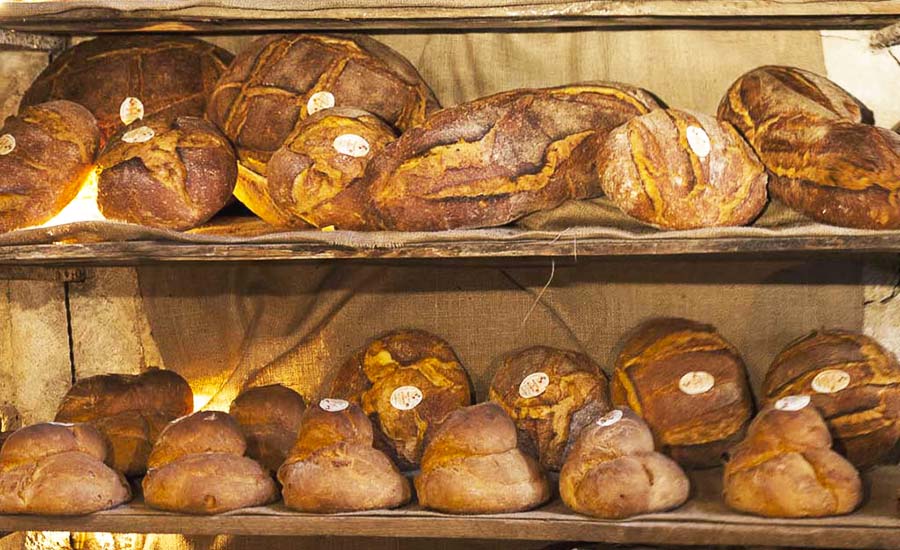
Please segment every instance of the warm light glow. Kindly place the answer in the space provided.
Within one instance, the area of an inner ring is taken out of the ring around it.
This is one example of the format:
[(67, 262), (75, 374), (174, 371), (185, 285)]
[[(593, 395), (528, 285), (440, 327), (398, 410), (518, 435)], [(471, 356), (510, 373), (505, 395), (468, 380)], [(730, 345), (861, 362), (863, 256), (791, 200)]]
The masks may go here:
[(92, 533), (74, 533), (73, 536), (75, 540), (73, 547), (88, 550), (134, 550), (142, 546), (141, 535), (135, 534), (118, 534), (99, 532)]
[(217, 411), (228, 412), (230, 400), (222, 401), (222, 399), (215, 400), (216, 394), (195, 393), (193, 398), (194, 402), (194, 413), (201, 410), (210, 411)]
[(39, 227), (51, 227), (69, 223), (89, 221), (99, 221), (105, 219), (99, 210), (97, 203), (98, 184), (98, 171), (94, 170), (89, 174), (75, 198), (57, 215)]
[(209, 395), (199, 394), (195, 393), (193, 397), (194, 405), (194, 412), (202, 410), (211, 400), (213, 396)]
[(25, 550), (68, 550), (71, 548), (69, 532), (35, 531), (29, 531), (25, 533), (25, 538), (23, 546)]

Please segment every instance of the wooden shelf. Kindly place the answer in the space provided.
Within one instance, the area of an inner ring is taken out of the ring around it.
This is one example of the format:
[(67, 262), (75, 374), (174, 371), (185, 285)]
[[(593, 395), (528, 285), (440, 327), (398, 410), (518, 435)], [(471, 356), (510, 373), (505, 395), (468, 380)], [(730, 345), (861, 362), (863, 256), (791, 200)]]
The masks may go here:
[(72, 0), (39, 2), (5, 2), (0, 5), (0, 28), (48, 32), (157, 31), (188, 31), (197, 32), (231, 30), (261, 31), (279, 29), (371, 29), (418, 28), (423, 29), (539, 27), (770, 27), (774, 26), (827, 28), (874, 27), (893, 23), (900, 15), (900, 0), (833, 1), (829, 0), (635, 0), (628, 1), (478, 0), (359, 0), (354, 4), (332, 0), (309, 0), (302, 2), (279, 0), (134, 0), (127, 2), (112, 0)]

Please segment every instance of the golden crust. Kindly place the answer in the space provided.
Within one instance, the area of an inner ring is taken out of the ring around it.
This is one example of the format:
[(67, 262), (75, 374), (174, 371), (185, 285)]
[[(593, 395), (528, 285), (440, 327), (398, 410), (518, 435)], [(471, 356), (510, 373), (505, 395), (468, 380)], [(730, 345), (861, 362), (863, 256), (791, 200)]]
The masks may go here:
[(284, 461), (297, 436), (303, 414), (306, 409), (306, 403), (300, 394), (279, 384), (247, 388), (231, 403), (229, 413), (239, 424), (247, 442), (247, 454), (272, 472), (276, 471)]

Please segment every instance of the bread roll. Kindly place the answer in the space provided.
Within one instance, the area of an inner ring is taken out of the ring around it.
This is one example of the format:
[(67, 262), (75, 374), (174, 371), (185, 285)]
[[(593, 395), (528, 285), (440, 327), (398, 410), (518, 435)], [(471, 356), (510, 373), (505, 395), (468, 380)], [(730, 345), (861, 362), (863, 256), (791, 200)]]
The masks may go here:
[(82, 515), (114, 507), (131, 499), (130, 487), (122, 476), (104, 464), (108, 452), (106, 439), (94, 428), (84, 424), (44, 423), (22, 428), (8, 437), (0, 451), (0, 514)]
[(739, 352), (712, 327), (684, 319), (662, 318), (646, 322), (633, 331), (625, 340), (617, 356), (611, 388), (612, 401), (617, 406), (631, 408), (648, 423), (660, 448), (682, 465), (690, 467), (708, 467), (720, 464), (723, 454), (742, 437), (754, 410), (745, 367)]
[(900, 186), (900, 136), (890, 130), (869, 125), (872, 116), (857, 99), (824, 77), (794, 67), (764, 66), (745, 73), (734, 82), (719, 105), (719, 118), (733, 124), (750, 143), (772, 175), (769, 187), (772, 194), (793, 209), (824, 223), (857, 228), (888, 229), (900, 227), (900, 204), (894, 198)]
[(360, 405), (376, 427), (376, 448), (383, 450), (403, 469), (414, 469), (419, 463), (424, 447), (424, 439), (427, 431), (444, 420), (449, 413), (472, 402), (472, 387), (467, 373), (449, 344), (435, 335), (419, 330), (399, 330), (380, 336), (357, 352), (337, 370), (324, 395), (347, 400)]
[(417, 127), (406, 132), (370, 162), (365, 176), (380, 225), (385, 229), (410, 231), (440, 230), (504, 225), (531, 212), (557, 206), (566, 200), (592, 197), (601, 193), (594, 165), (596, 147), (612, 129), (659, 106), (653, 97), (643, 90), (623, 85), (598, 83), (504, 92), (442, 110)]
[(665, 455), (655, 452), (653, 436), (645, 422), (630, 409), (622, 408), (613, 410), (584, 428), (571, 450), (560, 474), (560, 495), (567, 506), (579, 513), (607, 519), (619, 519), (641, 514), (669, 510), (682, 504), (688, 499), (690, 483), (686, 475), (676, 463)]
[(287, 456), (296, 439), (306, 404), (302, 396), (291, 389), (278, 384), (250, 388), (242, 391), (230, 406), (230, 414), (239, 424), (247, 444), (247, 455), (272, 472), (277, 471)]
[(415, 487), (420, 505), (446, 513), (471, 514), (516, 512), (531, 509), (550, 499), (550, 486), (538, 462), (517, 447), (517, 435), (515, 425), (498, 404), (488, 402), (455, 410), (434, 432), (423, 455), (421, 473), (415, 479)]
[(172, 422), (164, 429), (153, 448), (149, 461), (150, 468), (142, 482), (145, 501), (151, 507), (169, 511), (194, 514), (215, 514), (272, 502), (276, 496), (274, 481), (265, 469), (252, 459), (242, 456), (247, 446), (237, 422), (226, 413), (213, 411), (202, 411)]
[(747, 225), (759, 215), (767, 202), (767, 174), (755, 153), (730, 124), (717, 121), (714, 117), (685, 111), (660, 109), (632, 119), (611, 132), (599, 154), (598, 165), (603, 192), (625, 213), (645, 223), (664, 229), (689, 229), (706, 227)]
[(317, 113), (302, 122), (268, 162), (267, 192), (275, 205), (285, 213), (285, 217), (297, 220), (296, 226), (310, 224), (317, 227), (333, 225), (340, 229), (370, 229), (371, 216), (368, 212), (370, 205), (361, 178), (369, 161), (389, 143), (397, 139), (394, 131), (380, 119), (368, 112), (347, 108), (334, 108)]
[(65, 396), (55, 417), (58, 422), (88, 422), (100, 430), (111, 442), (113, 468), (129, 476), (140, 476), (146, 471), (148, 458), (153, 444), (161, 430), (170, 420), (190, 413), (193, 407), (193, 394), (187, 382), (174, 371), (151, 369), (139, 375), (127, 375), (113, 374), (89, 377), (76, 382)]
[(200, 116), (204, 113), (207, 98), (220, 75), (233, 57), (228, 52), (209, 43), (187, 37), (132, 34), (128, 35), (107, 35), (78, 44), (55, 58), (26, 91), (21, 103), (23, 107), (55, 99), (70, 100), (84, 106), (96, 116), (104, 141), (136, 120), (170, 119), (183, 115)]
[(774, 360), (767, 373), (763, 386), (764, 400), (768, 405), (787, 395), (806, 394), (810, 396), (813, 404), (825, 419), (835, 440), (835, 448), (841, 452), (859, 469), (883, 463), (895, 463), (900, 446), (900, 368), (894, 355), (868, 336), (841, 330), (827, 330), (813, 332), (789, 344)]
[(499, 404), (516, 423), (522, 448), (538, 458), (545, 469), (557, 471), (562, 467), (568, 449), (578, 436), (582, 428), (610, 409), (607, 379), (597, 364), (584, 354), (542, 346), (534, 346), (503, 356), (495, 366), (495, 372), (489, 391), (490, 399)]
[(278, 478), (283, 486), (282, 492), (286, 506), (303, 512), (331, 513), (393, 508), (405, 504), (411, 497), (409, 482), (384, 453), (373, 448), (373, 429), (370, 421), (358, 406), (341, 399), (323, 399), (319, 404), (306, 410), (296, 442), (285, 463), (278, 471)]
[(100, 135), (94, 118), (89, 111), (78, 105), (67, 101), (53, 101), (22, 109), (18, 116), (7, 118), (0, 133), (0, 232), (43, 224), (58, 214), (77, 194), (92, 168), (99, 144)]
[(236, 158), (230, 142), (210, 123), (197, 117), (180, 117), (169, 121), (150, 121), (133, 126), (112, 138), (97, 161), (101, 170), (98, 185), (98, 206), (105, 218), (154, 227), (187, 230), (206, 222), (227, 204), (233, 192), (237, 176)]
[(751, 423), (745, 440), (733, 448), (724, 472), (724, 496), (727, 504), (737, 510), (767, 517), (819, 517), (849, 513), (859, 505), (862, 499), (862, 488), (859, 474), (849, 462), (831, 449), (831, 438), (824, 420), (810, 403), (809, 395), (783, 397), (772, 406), (765, 407)]

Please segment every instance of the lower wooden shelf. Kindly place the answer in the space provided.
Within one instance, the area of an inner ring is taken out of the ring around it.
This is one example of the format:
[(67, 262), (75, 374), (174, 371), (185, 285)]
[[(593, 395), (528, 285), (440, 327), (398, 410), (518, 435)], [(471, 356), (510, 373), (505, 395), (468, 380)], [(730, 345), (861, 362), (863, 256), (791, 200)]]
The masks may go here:
[(866, 504), (852, 515), (819, 519), (791, 520), (758, 518), (730, 511), (721, 500), (720, 469), (692, 473), (693, 496), (687, 504), (672, 512), (646, 515), (623, 521), (601, 521), (574, 514), (557, 500), (539, 509), (522, 513), (474, 516), (456, 516), (434, 513), (413, 505), (398, 510), (328, 515), (314, 515), (291, 512), (281, 504), (243, 510), (236, 513), (208, 517), (173, 514), (152, 510), (139, 501), (108, 511), (81, 517), (0, 516), (0, 531), (22, 531), (26, 530), (207, 535), (220, 534), (301, 536), (322, 535), (344, 536), (598, 541), (616, 543), (792, 546), (853, 549), (900, 549), (900, 517), (897, 510), (897, 498), (900, 487), (900, 468), (879, 468), (865, 476), (870, 492)]

